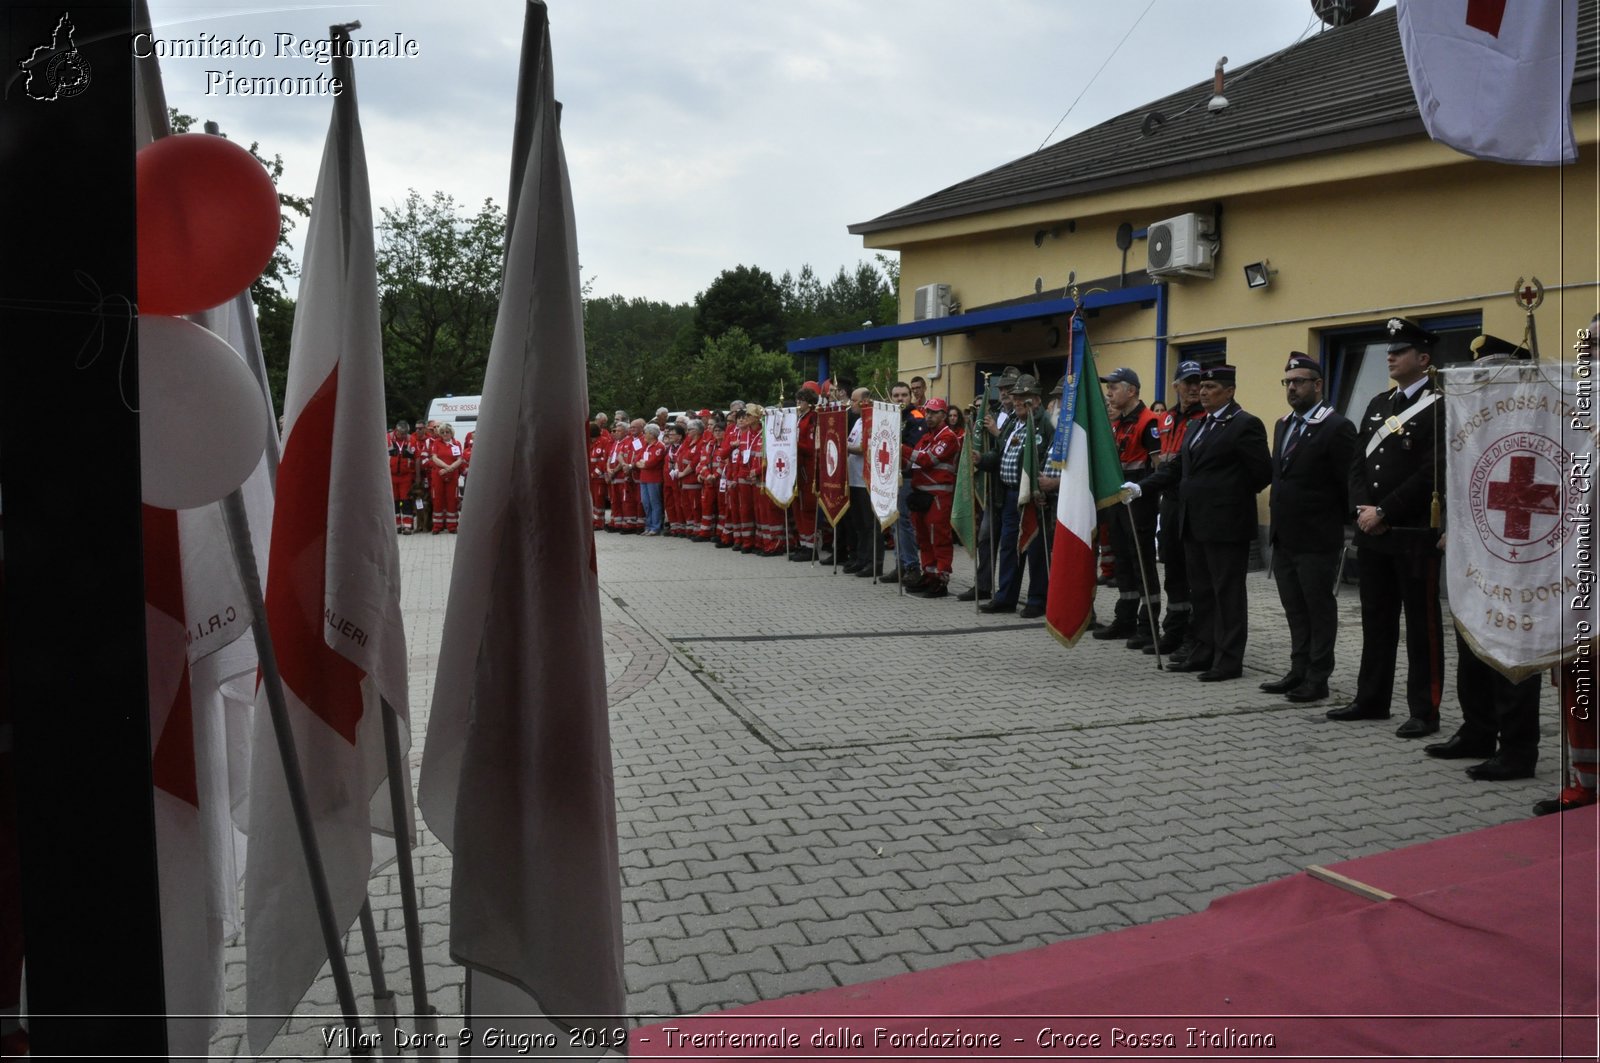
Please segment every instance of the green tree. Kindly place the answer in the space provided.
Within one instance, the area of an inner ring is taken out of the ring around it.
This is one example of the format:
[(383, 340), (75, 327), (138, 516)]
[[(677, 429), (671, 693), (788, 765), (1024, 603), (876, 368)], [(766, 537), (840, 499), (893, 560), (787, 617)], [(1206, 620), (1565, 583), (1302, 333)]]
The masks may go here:
[(504, 213), (489, 199), (474, 215), (466, 215), (448, 194), (436, 191), (429, 200), (413, 189), (399, 208), (382, 208), (377, 251), (378, 282), (385, 355), (385, 379), (390, 417), (425, 415), (430, 399), (446, 394), (471, 394), (481, 391), (499, 300), (506, 225)]
[(794, 362), (786, 352), (763, 349), (737, 325), (715, 338), (706, 340), (686, 382), (695, 402), (704, 402), (715, 408), (724, 408), (735, 398), (767, 404), (778, 401), (780, 395), (791, 400), (798, 386), (799, 380)]
[(782, 350), (786, 338), (783, 293), (770, 273), (759, 268), (740, 265), (732, 270), (725, 270), (696, 299), (694, 350), (700, 350), (705, 340), (720, 337), (735, 327), (742, 329), (752, 342), (765, 350)]
[(628, 299), (618, 294), (602, 298), (585, 299), (584, 310), (587, 371), (591, 411), (622, 409), (635, 412), (663, 404), (678, 408), (696, 401), (684, 380), (694, 360), (683, 337), (693, 332), (694, 308), (688, 304), (674, 305), (640, 298)]

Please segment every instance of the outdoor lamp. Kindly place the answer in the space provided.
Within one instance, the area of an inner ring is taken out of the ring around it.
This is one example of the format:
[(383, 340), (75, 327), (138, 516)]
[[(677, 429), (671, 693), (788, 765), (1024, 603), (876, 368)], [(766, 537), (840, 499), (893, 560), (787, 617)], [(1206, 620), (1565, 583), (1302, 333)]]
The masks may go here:
[(1270, 267), (1269, 261), (1263, 260), (1259, 262), (1247, 264), (1243, 267), (1248, 288), (1259, 289), (1269, 287), (1272, 278), (1278, 271)]

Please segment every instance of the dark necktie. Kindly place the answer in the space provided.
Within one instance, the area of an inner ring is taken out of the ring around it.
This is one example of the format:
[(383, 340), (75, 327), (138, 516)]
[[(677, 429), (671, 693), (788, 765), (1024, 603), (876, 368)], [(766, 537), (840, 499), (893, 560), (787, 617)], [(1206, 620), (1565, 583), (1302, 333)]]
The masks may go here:
[(1303, 416), (1299, 414), (1294, 414), (1291, 419), (1291, 424), (1287, 432), (1282, 451), (1282, 462), (1285, 468), (1291, 455), (1304, 433), (1306, 426), (1306, 422)]

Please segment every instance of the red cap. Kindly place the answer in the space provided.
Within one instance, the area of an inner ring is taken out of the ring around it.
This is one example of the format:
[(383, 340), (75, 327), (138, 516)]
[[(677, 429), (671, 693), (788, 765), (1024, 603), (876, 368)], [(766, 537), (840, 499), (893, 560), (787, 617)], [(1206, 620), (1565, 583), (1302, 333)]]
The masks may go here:
[(934, 412), (947, 411), (949, 403), (943, 398), (936, 397), (927, 401), (924, 405), (924, 410), (929, 413)]

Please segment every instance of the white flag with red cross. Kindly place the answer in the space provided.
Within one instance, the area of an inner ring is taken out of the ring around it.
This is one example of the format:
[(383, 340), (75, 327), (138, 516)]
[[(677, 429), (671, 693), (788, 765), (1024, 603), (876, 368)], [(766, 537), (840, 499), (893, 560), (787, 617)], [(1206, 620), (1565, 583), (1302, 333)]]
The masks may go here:
[(900, 481), (900, 439), (901, 409), (897, 403), (874, 401), (871, 408), (870, 427), (867, 439), (866, 462), (868, 488), (874, 513), (882, 527), (888, 527), (898, 517), (898, 497)]
[(797, 410), (793, 407), (773, 407), (767, 409), (763, 422), (765, 466), (764, 490), (777, 506), (787, 508), (793, 501), (797, 486), (798, 451)]
[(1397, 18), (1402, 45), (1422, 120), (1430, 138), (1475, 158), (1516, 164), (1553, 165), (1577, 161), (1571, 114), (1571, 96), (1578, 42), (1577, 23), (1578, 0), (1399, 0)]
[[(386, 776), (380, 700), (386, 700), (403, 719), (408, 710), (406, 649), (399, 605), (398, 559), (384, 433), (386, 427), (373, 220), (351, 61), (336, 57), (333, 70), (347, 88), (335, 102), (307, 233), (284, 402), (285, 424), (265, 594), (268, 620), (338, 929), (352, 925), (366, 896), (373, 855), (371, 830), (389, 828), (388, 794), (378, 792)], [(253, 752), (245, 903), (249, 1036), (252, 1052), (262, 1052), (328, 960), (263, 690)]]
[(1592, 582), (1584, 577), (1591, 566), (1573, 563), (1592, 549), (1592, 484), (1595, 449), (1594, 420), (1580, 407), (1580, 381), (1570, 364), (1541, 362), (1443, 369), (1446, 409), (1446, 549), (1443, 563), (1454, 622), (1477, 655), (1510, 678), (1521, 679), (1568, 659), (1593, 638)]

